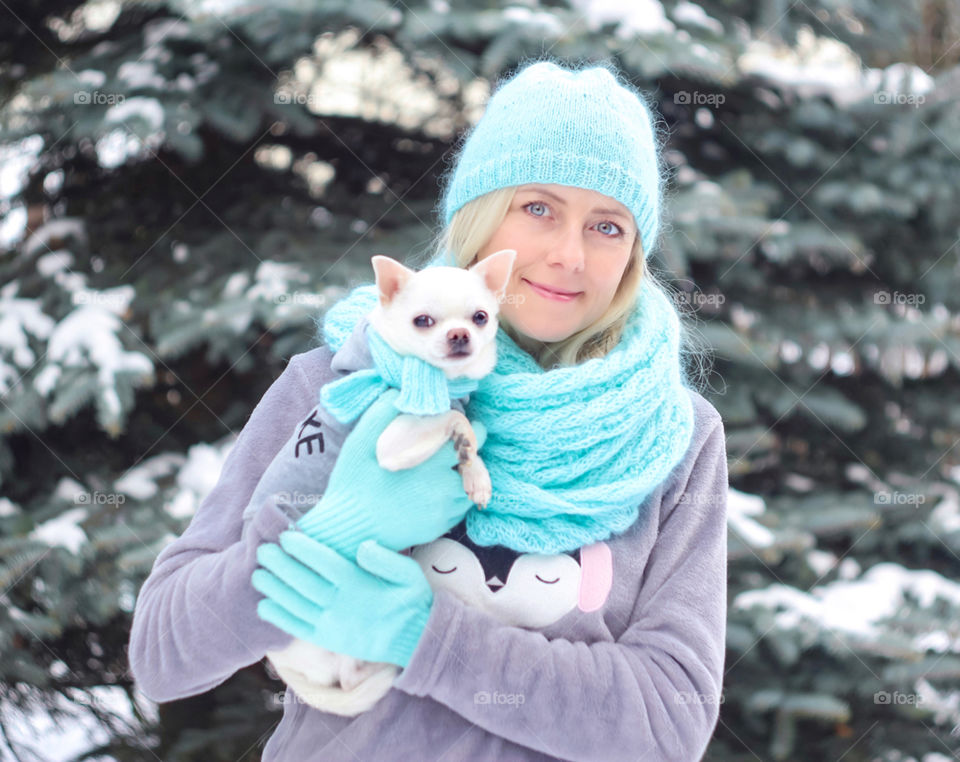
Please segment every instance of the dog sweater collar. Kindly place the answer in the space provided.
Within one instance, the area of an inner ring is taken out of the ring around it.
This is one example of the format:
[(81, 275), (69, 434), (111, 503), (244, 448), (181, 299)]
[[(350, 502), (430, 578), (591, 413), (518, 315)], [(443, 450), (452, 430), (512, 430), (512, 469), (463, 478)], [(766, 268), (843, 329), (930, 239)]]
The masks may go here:
[(418, 415), (440, 414), (450, 409), (451, 399), (461, 398), (476, 390), (479, 381), (469, 378), (448, 379), (443, 371), (417, 357), (397, 354), (371, 325), (366, 325), (365, 332), (374, 367), (357, 371), (323, 386), (320, 393), (321, 402), (334, 418), (343, 423), (349, 423), (355, 419), (386, 390), (391, 387), (399, 389), (400, 393), (394, 404), (400, 412)]

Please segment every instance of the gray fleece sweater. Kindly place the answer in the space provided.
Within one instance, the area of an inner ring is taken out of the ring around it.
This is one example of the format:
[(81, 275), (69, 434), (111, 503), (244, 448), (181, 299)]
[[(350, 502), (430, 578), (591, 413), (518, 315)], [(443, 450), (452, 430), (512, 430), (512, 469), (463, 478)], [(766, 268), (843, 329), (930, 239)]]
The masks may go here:
[[(548, 556), (473, 546), (460, 527), (413, 552), (436, 594), (427, 627), (408, 666), (402, 670), (388, 693), (370, 710), (353, 718), (319, 712), (287, 691), (282, 720), (263, 751), (263, 762), (358, 760), (644, 760), (694, 762), (702, 757), (718, 718), (725, 648), (727, 467), (723, 421), (710, 403), (694, 391), (695, 429), (686, 456), (641, 506), (639, 518), (626, 532), (573, 553)], [(260, 594), (250, 585), (258, 544), (274, 541), (297, 518), (269, 501), (246, 523), (241, 517), (264, 471), (296, 426), (317, 406), (319, 387), (353, 369), (369, 366), (369, 356), (353, 336), (334, 357), (326, 346), (296, 355), (257, 405), (226, 460), (219, 480), (181, 537), (163, 548), (137, 599), (129, 647), (130, 666), (140, 691), (158, 703), (203, 693), (290, 642), (291, 636), (256, 616)], [(329, 475), (346, 431), (328, 426), (324, 439), (325, 474)]]

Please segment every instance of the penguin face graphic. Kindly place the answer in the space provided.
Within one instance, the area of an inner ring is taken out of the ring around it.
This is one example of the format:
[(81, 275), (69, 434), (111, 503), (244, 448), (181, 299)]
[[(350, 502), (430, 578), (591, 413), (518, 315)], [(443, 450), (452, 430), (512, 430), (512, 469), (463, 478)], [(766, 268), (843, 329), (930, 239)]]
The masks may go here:
[(517, 553), (501, 546), (483, 547), (471, 542), (461, 524), (445, 536), (411, 550), (410, 554), (419, 564), (432, 588), (447, 590), (467, 605), (481, 610), (505, 624), (530, 628), (541, 628), (553, 623), (575, 608), (585, 611), (596, 610), (605, 602), (612, 583), (610, 548), (602, 542), (574, 552), (557, 554)]

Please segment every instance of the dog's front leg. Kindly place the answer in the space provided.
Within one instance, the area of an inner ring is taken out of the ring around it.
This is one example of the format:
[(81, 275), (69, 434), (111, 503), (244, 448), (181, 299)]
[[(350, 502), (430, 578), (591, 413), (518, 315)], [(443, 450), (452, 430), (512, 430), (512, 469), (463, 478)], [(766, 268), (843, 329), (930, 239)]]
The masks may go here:
[(487, 469), (478, 453), (478, 446), (475, 433), (467, 417), (457, 410), (452, 410), (447, 414), (446, 427), (447, 436), (452, 439), (459, 458), (458, 469), (461, 475), (465, 491), (478, 508), (483, 509), (490, 500), (492, 493), (492, 483)]
[(427, 460), (449, 439), (447, 412), (438, 415), (422, 416), (407, 414), (400, 414), (387, 426), (378, 439), (376, 449), (378, 462), (383, 468), (393, 471), (411, 468)]
[(380, 465), (389, 470), (399, 470), (415, 466), (431, 457), (448, 439), (452, 439), (458, 455), (458, 469), (461, 475), (466, 493), (481, 508), (485, 507), (492, 495), (492, 486), (488, 471), (479, 456), (476, 437), (467, 417), (456, 409), (438, 415), (422, 416), (401, 413), (387, 427), (377, 440), (377, 457)]

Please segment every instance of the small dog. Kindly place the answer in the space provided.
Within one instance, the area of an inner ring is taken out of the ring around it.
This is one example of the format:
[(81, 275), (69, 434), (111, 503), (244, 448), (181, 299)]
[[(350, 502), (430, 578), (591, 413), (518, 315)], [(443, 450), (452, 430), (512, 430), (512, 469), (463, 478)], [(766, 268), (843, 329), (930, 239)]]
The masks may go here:
[[(453, 267), (437, 267), (415, 272), (386, 256), (378, 255), (372, 258), (380, 301), (369, 316), (370, 324), (398, 354), (415, 356), (442, 370), (448, 379), (463, 378), (480, 379), (492, 371), (496, 361), (495, 335), (497, 331), (498, 297), (506, 284), (517, 253), (508, 249), (496, 253), (467, 270)], [(459, 460), (458, 467), (466, 493), (481, 510), (491, 498), (490, 476), (478, 455), (476, 438), (466, 416), (457, 409), (435, 416), (399, 415), (387, 427), (377, 441), (377, 455), (380, 466), (392, 471), (410, 468), (428, 459), (450, 438), (454, 440)]]
[[(387, 256), (375, 255), (372, 259), (380, 300), (367, 319), (391, 348), (402, 355), (413, 355), (442, 370), (448, 379), (465, 377), (479, 379), (493, 370), (496, 360), (496, 342), (498, 306), (516, 257), (516, 251), (508, 249), (496, 252), (468, 269), (438, 266), (415, 272)], [(296, 638), (285, 649), (266, 653), (275, 672), (307, 703), (323, 711), (352, 717), (372, 707), (390, 688), (399, 668), (391, 663), (369, 662), (331, 651)], [(477, 452), (477, 439), (467, 418), (461, 411), (453, 409), (437, 415), (421, 416), (401, 413), (388, 425), (378, 439), (376, 450), (379, 465), (389, 470), (411, 468), (431, 457), (451, 437), (458, 453), (458, 467), (466, 493), (481, 510), (493, 494), (489, 474)], [(425, 536), (423, 543), (437, 539)]]

